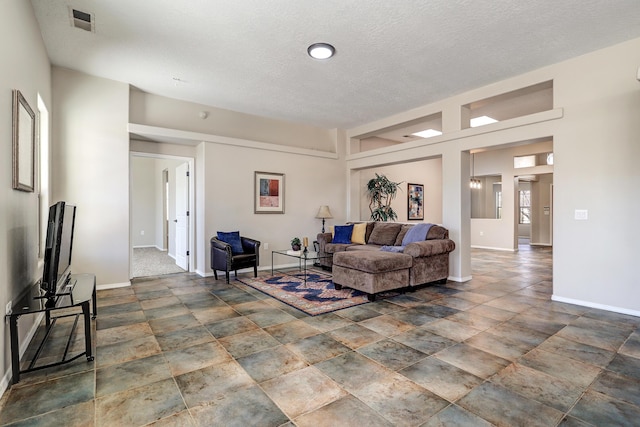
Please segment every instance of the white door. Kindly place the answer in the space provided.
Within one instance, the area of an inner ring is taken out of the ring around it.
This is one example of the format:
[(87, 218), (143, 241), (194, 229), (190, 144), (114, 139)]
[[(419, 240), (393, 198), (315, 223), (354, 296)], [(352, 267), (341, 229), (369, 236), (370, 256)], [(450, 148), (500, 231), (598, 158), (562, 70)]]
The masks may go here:
[(181, 268), (188, 271), (189, 269), (188, 239), (189, 223), (188, 201), (189, 187), (189, 177), (188, 162), (176, 167), (176, 177), (175, 181), (176, 187), (176, 204), (175, 202), (176, 214), (175, 218), (176, 226), (176, 264)]

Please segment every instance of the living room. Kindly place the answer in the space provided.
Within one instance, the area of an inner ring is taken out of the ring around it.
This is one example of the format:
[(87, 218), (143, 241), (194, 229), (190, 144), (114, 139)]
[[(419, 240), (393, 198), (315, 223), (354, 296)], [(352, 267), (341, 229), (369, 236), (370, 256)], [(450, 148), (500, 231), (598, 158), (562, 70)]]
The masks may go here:
[[(191, 270), (203, 276), (212, 275), (208, 265), (208, 241), (218, 230), (239, 230), (268, 244), (270, 249), (286, 247), (293, 234), (312, 238), (320, 229), (315, 215), (320, 205), (329, 205), (334, 215), (333, 224), (368, 218), (361, 201), (363, 172), (419, 160), (440, 159), (442, 210), (428, 220), (445, 224), (457, 246), (451, 255), (450, 280), (463, 282), (471, 277), (471, 228), (469, 199), (471, 151), (519, 145), (524, 141), (552, 138), (554, 155), (553, 258), (553, 296), (554, 300), (640, 316), (640, 290), (633, 267), (640, 230), (634, 223), (640, 202), (635, 196), (640, 179), (638, 175), (640, 88), (636, 75), (640, 61), (640, 39), (634, 38), (588, 53), (349, 129), (324, 128), (251, 115), (142, 92), (128, 84), (56, 66), (50, 62), (31, 3), (11, 0), (0, 18), (5, 36), (0, 41), (3, 58), (13, 58), (0, 66), (0, 75), (6, 102), (0, 103), (2, 124), (3, 170), (11, 171), (11, 90), (19, 89), (34, 109), (40, 97), (51, 114), (51, 161), (49, 201), (67, 200), (79, 205), (74, 256), (74, 270), (96, 273), (99, 288), (130, 285), (129, 165), (131, 152), (194, 158), (195, 238)], [(41, 224), (38, 194), (11, 191), (11, 175), (6, 172), (1, 181), (7, 190), (0, 196), (3, 211), (0, 228), (6, 237), (0, 253), (0, 303), (5, 305), (42, 275), (38, 244)], [(463, 129), (460, 105), (552, 80), (554, 89), (554, 109), (537, 115), (489, 125), (481, 129)], [(351, 140), (394, 124), (409, 121), (442, 111), (444, 135), (409, 146), (351, 153)], [(282, 172), (286, 178), (285, 212), (282, 216), (253, 214), (254, 171)], [(4, 383), (10, 371), (6, 337), (3, 354)], [(588, 219), (577, 219), (576, 211), (588, 210)], [(260, 266), (267, 268), (269, 257), (264, 256)], [(1, 330), (8, 337), (6, 325)]]

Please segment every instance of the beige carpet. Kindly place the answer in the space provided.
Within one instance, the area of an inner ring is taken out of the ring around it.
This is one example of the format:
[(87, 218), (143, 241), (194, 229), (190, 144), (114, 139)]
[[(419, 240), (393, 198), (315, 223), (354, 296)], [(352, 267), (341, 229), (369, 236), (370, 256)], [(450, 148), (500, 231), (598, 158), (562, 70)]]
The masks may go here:
[(140, 277), (153, 276), (184, 272), (185, 270), (176, 265), (175, 260), (168, 255), (166, 250), (165, 252), (153, 247), (149, 247), (145, 248), (133, 248), (133, 272), (132, 277)]

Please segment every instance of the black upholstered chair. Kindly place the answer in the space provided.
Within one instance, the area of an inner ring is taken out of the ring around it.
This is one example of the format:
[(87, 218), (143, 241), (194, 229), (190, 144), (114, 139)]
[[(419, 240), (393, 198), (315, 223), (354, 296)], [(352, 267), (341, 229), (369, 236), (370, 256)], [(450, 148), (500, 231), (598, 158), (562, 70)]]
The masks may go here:
[(215, 279), (218, 279), (217, 270), (225, 271), (226, 277), (226, 283), (229, 283), (229, 272), (233, 270), (237, 278), (237, 270), (240, 269), (253, 267), (254, 271), (254, 277), (257, 277), (257, 267), (259, 263), (259, 251), (260, 241), (241, 236), (240, 239), (244, 253), (240, 254), (233, 254), (230, 244), (224, 242), (216, 237), (212, 237), (210, 242), (211, 248), (211, 267), (213, 270)]

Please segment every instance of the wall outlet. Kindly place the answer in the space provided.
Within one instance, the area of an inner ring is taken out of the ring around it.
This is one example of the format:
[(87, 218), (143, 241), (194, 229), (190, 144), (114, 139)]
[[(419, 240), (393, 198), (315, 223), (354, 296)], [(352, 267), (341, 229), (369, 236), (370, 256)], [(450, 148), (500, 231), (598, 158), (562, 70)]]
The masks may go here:
[(145, 233), (144, 229), (143, 231), (142, 229), (140, 232), (141, 235), (144, 235)]
[(480, 231), (479, 234), (480, 236), (484, 236), (484, 232), (482, 231)]
[(264, 250), (268, 250), (269, 248), (269, 243), (265, 243), (263, 244)]
[(6, 315), (10, 315), (12, 312), (12, 301), (9, 301), (6, 306)]

